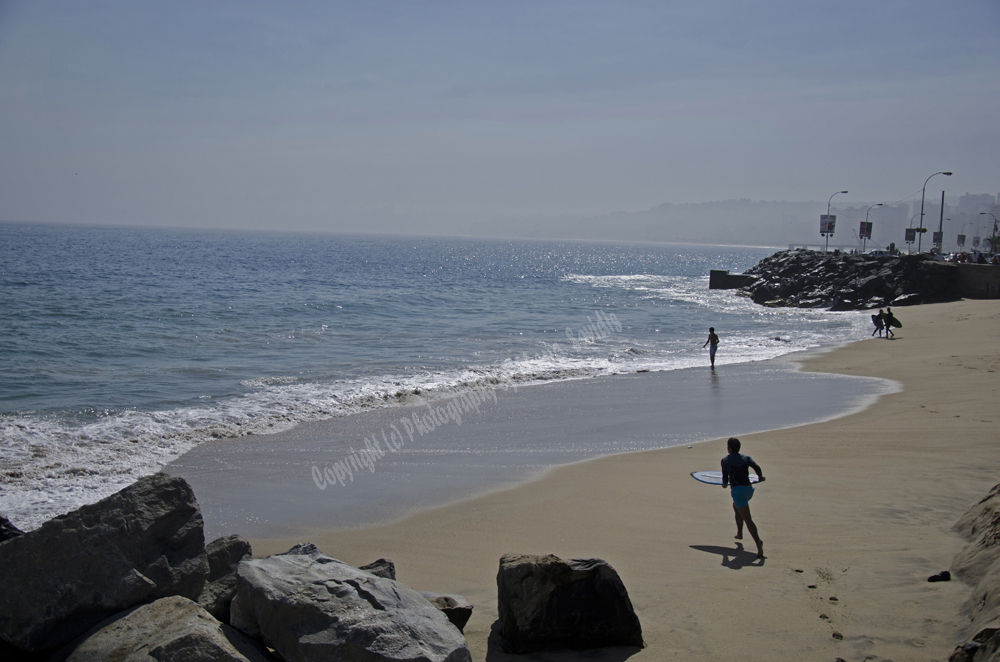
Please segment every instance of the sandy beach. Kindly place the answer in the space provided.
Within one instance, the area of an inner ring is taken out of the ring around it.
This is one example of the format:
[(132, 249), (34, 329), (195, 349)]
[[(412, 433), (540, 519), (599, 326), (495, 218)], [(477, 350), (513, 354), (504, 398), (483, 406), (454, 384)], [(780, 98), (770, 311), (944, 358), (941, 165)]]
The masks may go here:
[[(622, 454), (559, 468), (531, 483), (417, 514), (401, 522), (359, 529), (317, 529), (307, 537), (326, 553), (358, 566), (386, 556), (395, 562), (399, 580), (417, 589), (465, 595), (476, 607), (465, 633), (475, 660), (837, 660), (944, 660), (966, 633), (963, 607), (972, 589), (961, 581), (928, 583), (925, 578), (947, 568), (965, 541), (950, 531), (955, 520), (998, 481), (996, 402), (1000, 353), (993, 344), (1000, 315), (996, 301), (965, 301), (895, 310), (904, 324), (892, 341), (875, 338), (809, 357), (803, 370), (878, 377), (899, 382), (903, 390), (883, 396), (872, 407), (834, 420), (769, 432), (731, 431), (763, 469), (767, 480), (750, 504), (766, 548), (763, 562), (737, 542), (728, 491), (691, 480), (691, 471), (716, 468), (725, 451), (725, 439), (669, 449)], [(624, 581), (643, 628), (646, 648), (508, 656), (501, 652), (491, 631), (497, 618), (496, 575), (500, 556), (507, 552), (553, 554), (566, 558), (599, 557), (613, 565)], [(303, 539), (252, 538), (255, 557), (281, 552)]]

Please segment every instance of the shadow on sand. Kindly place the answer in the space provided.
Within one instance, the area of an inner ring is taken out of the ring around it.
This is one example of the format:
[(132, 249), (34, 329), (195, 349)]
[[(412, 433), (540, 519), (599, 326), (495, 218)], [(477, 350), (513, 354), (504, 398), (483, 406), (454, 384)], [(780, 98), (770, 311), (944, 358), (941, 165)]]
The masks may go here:
[(584, 650), (573, 650), (563, 649), (521, 654), (512, 654), (504, 652), (501, 645), (500, 623), (498, 619), (493, 623), (488, 641), (488, 646), (486, 658), (486, 662), (576, 662), (580, 661), (593, 662), (623, 662), (642, 650), (637, 647), (612, 647)]
[(690, 548), (700, 551), (718, 555), (722, 557), (721, 565), (733, 569), (737, 570), (747, 566), (760, 567), (764, 565), (765, 558), (757, 558), (756, 552), (745, 550), (742, 543), (736, 541), (735, 548), (706, 545), (691, 545)]

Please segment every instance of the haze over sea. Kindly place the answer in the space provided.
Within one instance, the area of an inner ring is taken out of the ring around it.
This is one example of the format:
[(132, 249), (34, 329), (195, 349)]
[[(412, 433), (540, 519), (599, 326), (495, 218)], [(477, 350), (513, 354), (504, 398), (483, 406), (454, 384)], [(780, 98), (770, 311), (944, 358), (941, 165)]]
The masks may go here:
[[(709, 291), (707, 274), (712, 267), (742, 272), (774, 249), (747, 247), (424, 238), (0, 224), (0, 509), (22, 528), (34, 528), (50, 517), (107, 495), (200, 445), (204, 455), (218, 439), (289, 431), (304, 423), (431, 401), (466, 391), (649, 371), (707, 370), (707, 327), (715, 326), (722, 340), (717, 365), (743, 364), (868, 337), (870, 326), (867, 313), (763, 308), (729, 291)], [(857, 405), (846, 393), (874, 394), (878, 386), (850, 387), (810, 417)], [(576, 449), (581, 456), (609, 451), (597, 447)]]

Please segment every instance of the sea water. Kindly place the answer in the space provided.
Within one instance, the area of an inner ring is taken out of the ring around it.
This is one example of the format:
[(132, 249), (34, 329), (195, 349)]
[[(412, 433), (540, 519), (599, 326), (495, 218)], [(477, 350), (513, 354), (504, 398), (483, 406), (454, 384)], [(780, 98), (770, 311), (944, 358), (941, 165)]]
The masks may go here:
[(707, 366), (707, 327), (714, 326), (721, 339), (717, 365), (745, 363), (868, 337), (868, 314), (760, 307), (731, 291), (708, 290), (709, 269), (744, 270), (775, 251), (769, 248), (652, 244), (428, 238), (29, 225), (4, 223), (0, 229), (0, 510), (23, 528), (33, 528), (52, 516), (106, 496), (207, 441), (289, 431), (299, 425), (478, 389)]

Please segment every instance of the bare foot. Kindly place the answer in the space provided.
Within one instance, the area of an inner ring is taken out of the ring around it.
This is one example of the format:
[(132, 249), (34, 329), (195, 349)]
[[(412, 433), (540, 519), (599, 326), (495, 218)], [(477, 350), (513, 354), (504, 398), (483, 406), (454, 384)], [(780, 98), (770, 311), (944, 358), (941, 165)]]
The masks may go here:
[(758, 550), (757, 557), (761, 559), (765, 558), (764, 555), (763, 543), (762, 540), (758, 540), (757, 542), (756, 540)]
[(743, 535), (742, 534), (738, 534), (733, 538), (736, 540), (741, 540), (743, 539)]

